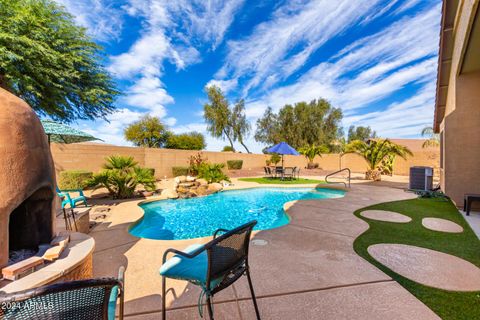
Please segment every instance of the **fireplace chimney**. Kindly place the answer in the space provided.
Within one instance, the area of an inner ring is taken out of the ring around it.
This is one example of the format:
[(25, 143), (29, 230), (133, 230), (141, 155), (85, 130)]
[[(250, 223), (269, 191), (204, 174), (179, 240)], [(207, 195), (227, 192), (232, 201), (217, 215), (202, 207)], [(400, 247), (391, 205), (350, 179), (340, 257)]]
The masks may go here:
[(40, 243), (48, 243), (54, 235), (54, 221), (55, 171), (47, 139), (40, 121), (36, 114), (23, 100), (0, 88), (0, 232), (0, 269), (7, 264), (10, 250), (27, 249), (36, 249)]

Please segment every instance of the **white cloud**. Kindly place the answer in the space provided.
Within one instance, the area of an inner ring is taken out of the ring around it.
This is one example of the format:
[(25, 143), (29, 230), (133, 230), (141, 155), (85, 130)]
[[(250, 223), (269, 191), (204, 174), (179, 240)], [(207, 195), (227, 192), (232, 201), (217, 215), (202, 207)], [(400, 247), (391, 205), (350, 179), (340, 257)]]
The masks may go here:
[(118, 110), (109, 116), (109, 121), (101, 120), (96, 120), (94, 128), (90, 123), (82, 125), (84, 126), (80, 129), (96, 137), (102, 139), (105, 143), (117, 145), (127, 146), (132, 144), (124, 139), (123, 131), (126, 126), (135, 121), (141, 118), (144, 114), (141, 112), (134, 111), (126, 108), (118, 109)]
[(169, 11), (172, 15), (180, 18), (176, 24), (176, 28), (184, 29), (184, 36), (190, 39), (186, 42), (197, 43), (201, 45), (208, 43), (213, 50), (222, 42), (225, 35), (234, 18), (234, 15), (243, 4), (244, 0), (210, 0), (212, 1), (198, 0), (191, 1), (185, 0), (178, 0), (176, 1), (168, 1), (165, 3)]
[(394, 12), (394, 14), (399, 14), (407, 10), (412, 8), (418, 4), (421, 3), (422, 0), (406, 0), (403, 4), (398, 7)]
[(392, 103), (384, 110), (349, 116), (344, 118), (344, 126), (354, 125), (359, 126), (370, 126), (374, 128), (381, 137), (398, 137), (400, 134), (402, 137), (417, 136), (426, 125), (430, 126), (431, 123), (435, 98), (435, 82), (431, 81), (421, 88), (419, 92), (411, 97), (399, 103)]
[(173, 99), (162, 86), (162, 84), (159, 78), (150, 76), (147, 75), (141, 78), (133, 85), (132, 85), (127, 93), (125, 100), (128, 105), (140, 108), (146, 110), (150, 115), (162, 118), (166, 116), (166, 111), (165, 104), (174, 103)]
[(101, 41), (108, 42), (108, 41), (118, 39), (121, 33), (123, 24), (122, 11), (113, 7), (115, 0), (85, 0), (81, 1), (77, 0), (54, 0), (58, 3), (64, 6), (70, 14), (72, 14), (77, 24), (87, 28), (87, 32), (93, 37)]
[(228, 51), (225, 63), (217, 73), (216, 78), (232, 78), (247, 80), (243, 90), (245, 95), (252, 89), (260, 85), (265, 89), (286, 78), (303, 66), (310, 56), (325, 43), (359, 22), (366, 15), (378, 9), (379, 0), (359, 1), (342, 0), (344, 1), (317, 0), (306, 3), (292, 2), (278, 8), (273, 14), (271, 19), (256, 26), (252, 34), (244, 39), (228, 42)]
[(182, 133), (186, 133), (194, 131), (204, 133), (206, 132), (207, 125), (206, 124), (202, 122), (197, 122), (199, 123), (190, 123), (185, 125), (181, 125), (173, 127), (172, 126), (172, 131), (178, 134)]
[(227, 93), (232, 90), (236, 88), (238, 84), (237, 79), (225, 80), (219, 80), (211, 79), (205, 86), (205, 87), (216, 86), (220, 88), (224, 93)]
[(121, 55), (111, 57), (111, 63), (109, 67), (109, 71), (119, 78), (128, 78), (137, 74), (152, 75), (158, 76), (161, 74), (162, 62), (169, 55), (170, 45), (164, 34), (159, 32), (160, 33), (149, 33), (143, 36), (132, 45), (128, 52), (120, 54)]

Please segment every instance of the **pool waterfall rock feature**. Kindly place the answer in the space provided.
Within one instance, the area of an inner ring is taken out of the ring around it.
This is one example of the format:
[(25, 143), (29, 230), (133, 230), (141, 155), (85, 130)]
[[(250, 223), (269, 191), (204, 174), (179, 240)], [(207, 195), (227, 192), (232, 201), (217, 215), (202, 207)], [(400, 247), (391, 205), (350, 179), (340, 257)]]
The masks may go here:
[(196, 177), (188, 176), (177, 176), (174, 180), (173, 189), (166, 189), (162, 191), (162, 195), (169, 199), (184, 198), (189, 198), (209, 195), (217, 192), (222, 190), (223, 186), (218, 183), (208, 183), (203, 179), (197, 179)]

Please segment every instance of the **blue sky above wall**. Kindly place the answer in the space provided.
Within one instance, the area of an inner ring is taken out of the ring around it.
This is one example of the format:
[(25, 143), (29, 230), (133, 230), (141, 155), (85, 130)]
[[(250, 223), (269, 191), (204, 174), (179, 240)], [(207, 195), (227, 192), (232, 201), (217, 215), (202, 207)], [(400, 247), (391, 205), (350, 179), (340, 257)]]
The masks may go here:
[[(78, 127), (112, 144), (129, 145), (123, 138), (123, 127), (145, 114), (157, 115), (176, 132), (198, 131), (206, 134), (208, 150), (220, 150), (226, 143), (207, 136), (202, 116), (203, 105), (206, 101), (204, 86), (214, 83), (222, 88), (232, 102), (243, 97), (246, 101), (247, 114), (255, 131), (255, 121), (269, 105), (276, 111), (285, 104), (323, 97), (344, 111), (343, 125), (369, 125), (384, 137), (417, 138), (422, 128), (432, 122), (435, 91), (441, 0), (291, 1), (232, 1), (104, 0), (57, 0), (73, 14), (77, 22), (87, 28), (91, 36), (106, 49), (107, 57), (105, 64), (114, 77), (123, 95), (117, 101), (118, 112), (109, 116), (109, 121), (79, 121)], [(264, 146), (255, 142), (252, 134), (246, 143), (258, 153)]]

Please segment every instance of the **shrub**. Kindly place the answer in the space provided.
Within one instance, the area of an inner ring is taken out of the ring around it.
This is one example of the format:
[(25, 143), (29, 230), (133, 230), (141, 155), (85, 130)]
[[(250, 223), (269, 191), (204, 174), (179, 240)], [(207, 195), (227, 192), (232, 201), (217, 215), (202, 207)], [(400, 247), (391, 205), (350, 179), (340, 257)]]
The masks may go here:
[(273, 153), (275, 154), (272, 154), (270, 158), (270, 162), (275, 165), (277, 165), (281, 160), (281, 156), (279, 154)]
[(199, 166), (199, 170), (198, 177), (204, 179), (209, 183), (217, 183), (223, 181), (230, 181), (229, 177), (225, 175), (225, 173), (221, 170), (226, 166), (222, 163), (223, 164), (216, 164), (204, 163)]
[(148, 170), (150, 172), (151, 176), (155, 177), (155, 169), (153, 168), (145, 168), (145, 170)]
[(224, 146), (222, 150), (222, 152), (233, 152), (235, 151), (233, 147), (229, 146)]
[(86, 181), (93, 177), (93, 172), (82, 170), (69, 170), (60, 172), (58, 185), (60, 189), (82, 189), (86, 187)]
[(185, 176), (189, 174), (189, 169), (188, 167), (180, 166), (176, 166), (172, 167), (172, 173), (174, 177), (181, 176)]
[(151, 170), (139, 167), (133, 157), (112, 156), (107, 158), (102, 171), (92, 176), (92, 178), (87, 181), (87, 185), (96, 189), (102, 187), (107, 189), (114, 199), (118, 199), (129, 198), (133, 196), (138, 185), (143, 185), (145, 189), (151, 191), (155, 190), (155, 180), (152, 174)]
[(228, 170), (231, 170), (242, 169), (243, 164), (243, 160), (228, 160), (227, 162), (227, 166)]
[(199, 152), (195, 155), (190, 156), (189, 161), (189, 165), (188, 169), (189, 169), (188, 173), (191, 175), (195, 176), (198, 175), (199, 171), (199, 168), (202, 164), (207, 163), (208, 158), (204, 157), (202, 152)]

